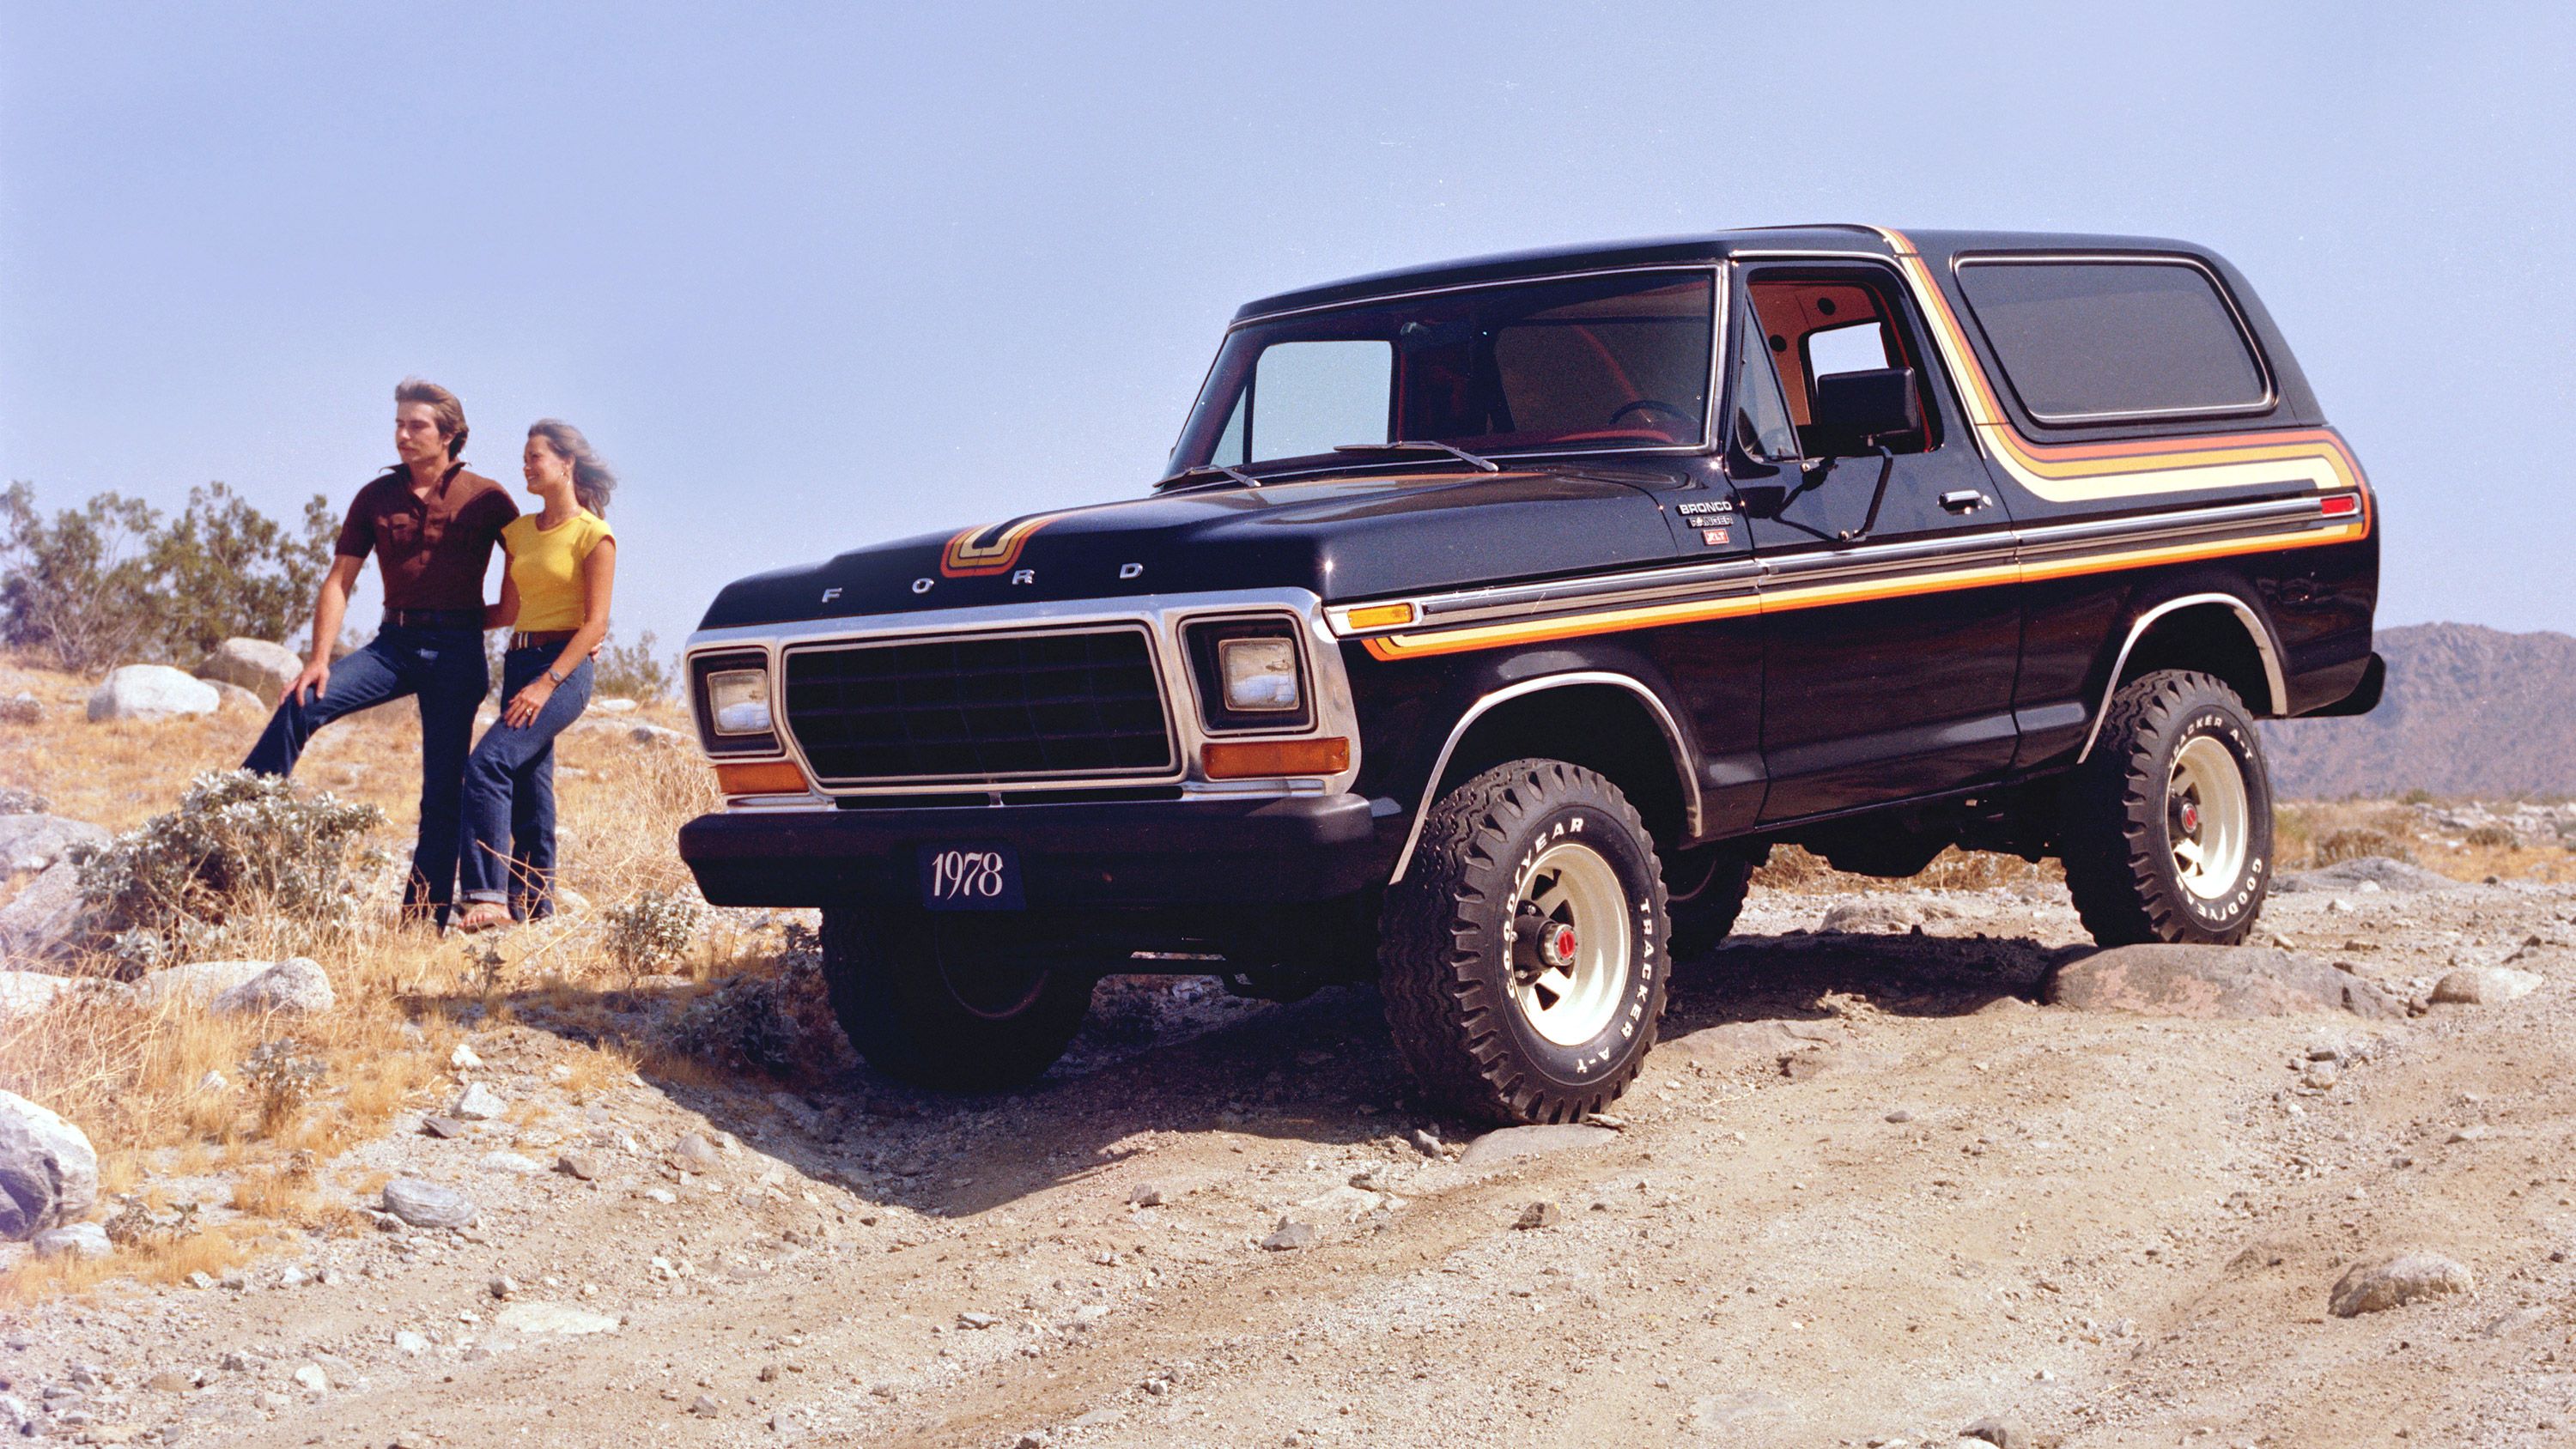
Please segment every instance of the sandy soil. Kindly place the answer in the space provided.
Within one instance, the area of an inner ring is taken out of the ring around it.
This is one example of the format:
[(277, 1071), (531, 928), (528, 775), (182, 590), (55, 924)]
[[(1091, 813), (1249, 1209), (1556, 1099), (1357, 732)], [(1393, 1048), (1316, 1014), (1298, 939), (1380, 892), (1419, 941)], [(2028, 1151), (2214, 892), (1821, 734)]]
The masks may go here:
[[(856, 1073), (830, 1092), (766, 1095), (758, 1081), (571, 1090), (549, 1069), (573, 1044), (538, 1018), (470, 1038), (514, 1117), (446, 1141), (403, 1129), (336, 1162), (458, 1185), (482, 1207), (473, 1230), (342, 1233), (205, 1289), (114, 1287), (20, 1312), (7, 1326), (0, 1379), (58, 1435), (108, 1441), (360, 1444), (1411, 1445), (1944, 1445), (1988, 1415), (2065, 1445), (2576, 1444), (2576, 1164), (2567, 1141), (2576, 1118), (2576, 889), (2530, 884), (2276, 897), (2261, 932), (2420, 1000), (2445, 968), (2505, 961), (2546, 978), (2521, 1000), (2376, 1022), (2338, 1014), (2213, 1023), (2034, 1006), (2040, 976), (2081, 935), (2059, 889), (1873, 895), (1924, 935), (1815, 934), (1830, 896), (1759, 894), (1736, 941), (1680, 977), (1664, 1038), (1614, 1132), (1495, 1164), (1458, 1156), (1471, 1131), (1416, 1109), (1365, 989), (1274, 1007), (1182, 990), (1107, 988), (1077, 1053), (1037, 1090), (981, 1103), (929, 1097)], [(2327, 1315), (2328, 1289), (2353, 1260), (2410, 1247), (2445, 1253), (2475, 1272), (2477, 1292), (2349, 1320)], [(617, 1323), (581, 1336), (512, 1327), (525, 1304), (569, 1304)], [(1311, 1247), (1264, 1249), (1284, 1218), (1313, 1226)], [(567, 1150), (585, 1155), (596, 1180), (539, 1170)]]

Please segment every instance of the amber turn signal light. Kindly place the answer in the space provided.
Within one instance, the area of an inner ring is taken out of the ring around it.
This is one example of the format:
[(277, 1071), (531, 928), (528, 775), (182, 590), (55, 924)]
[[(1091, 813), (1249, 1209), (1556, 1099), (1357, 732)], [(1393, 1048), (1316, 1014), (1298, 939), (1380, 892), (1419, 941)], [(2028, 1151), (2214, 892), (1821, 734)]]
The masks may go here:
[(792, 761), (781, 761), (748, 763), (722, 763), (715, 766), (720, 792), (728, 796), (772, 794), (805, 794), (809, 787), (803, 771)]
[(1352, 608), (1346, 616), (1349, 628), (1364, 629), (1410, 624), (1414, 619), (1414, 606), (1408, 602)]
[(1262, 778), (1284, 776), (1330, 775), (1348, 768), (1350, 757), (1349, 740), (1341, 736), (1312, 739), (1216, 742), (1205, 744), (1202, 755), (1204, 772), (1209, 779)]

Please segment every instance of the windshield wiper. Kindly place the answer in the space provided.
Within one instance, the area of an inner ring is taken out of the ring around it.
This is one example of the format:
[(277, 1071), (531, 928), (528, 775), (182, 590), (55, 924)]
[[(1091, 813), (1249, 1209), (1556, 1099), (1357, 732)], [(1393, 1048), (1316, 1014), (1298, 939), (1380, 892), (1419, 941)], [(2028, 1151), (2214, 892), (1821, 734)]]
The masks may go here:
[(1484, 472), (1500, 472), (1499, 465), (1490, 460), (1444, 442), (1421, 440), (1403, 440), (1378, 443), (1352, 443), (1336, 445), (1334, 451), (1344, 453), (1422, 451), (1443, 453), (1465, 462)]
[(1157, 481), (1151, 491), (1159, 492), (1183, 487), (1220, 478), (1229, 479), (1249, 488), (1263, 487), (1262, 480), (1235, 467), (1217, 464), (1196, 465)]

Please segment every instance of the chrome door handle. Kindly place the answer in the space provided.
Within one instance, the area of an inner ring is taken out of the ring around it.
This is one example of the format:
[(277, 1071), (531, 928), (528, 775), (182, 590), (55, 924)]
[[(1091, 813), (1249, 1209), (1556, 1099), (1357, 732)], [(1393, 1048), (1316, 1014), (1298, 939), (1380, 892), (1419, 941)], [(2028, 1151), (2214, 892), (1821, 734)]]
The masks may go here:
[(1963, 489), (1947, 492), (1939, 496), (1938, 502), (1942, 508), (1955, 514), (1964, 514), (1991, 505), (1993, 500), (1979, 490), (1971, 489)]

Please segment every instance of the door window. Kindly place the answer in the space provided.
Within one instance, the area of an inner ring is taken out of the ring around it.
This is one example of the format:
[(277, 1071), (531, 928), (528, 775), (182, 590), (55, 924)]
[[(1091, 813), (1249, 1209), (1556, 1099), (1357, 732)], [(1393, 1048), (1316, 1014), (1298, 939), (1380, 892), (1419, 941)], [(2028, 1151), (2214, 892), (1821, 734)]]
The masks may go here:
[(1736, 330), (1737, 367), (1732, 392), (1732, 426), (1737, 445), (1749, 456), (1764, 461), (1788, 461), (1800, 457), (1799, 442), (1762, 324), (1751, 308), (1742, 306)]
[(1927, 369), (1893, 280), (1878, 269), (1778, 267), (1754, 272), (1745, 289), (1778, 370), (1788, 413), (1802, 440), (1801, 453), (1814, 458), (1825, 451), (1813, 427), (1812, 403), (1817, 379), (1841, 373), (1899, 367), (1914, 368), (1925, 424), (1923, 432), (1882, 439), (1896, 453), (1925, 452), (1939, 444), (1939, 420)]

